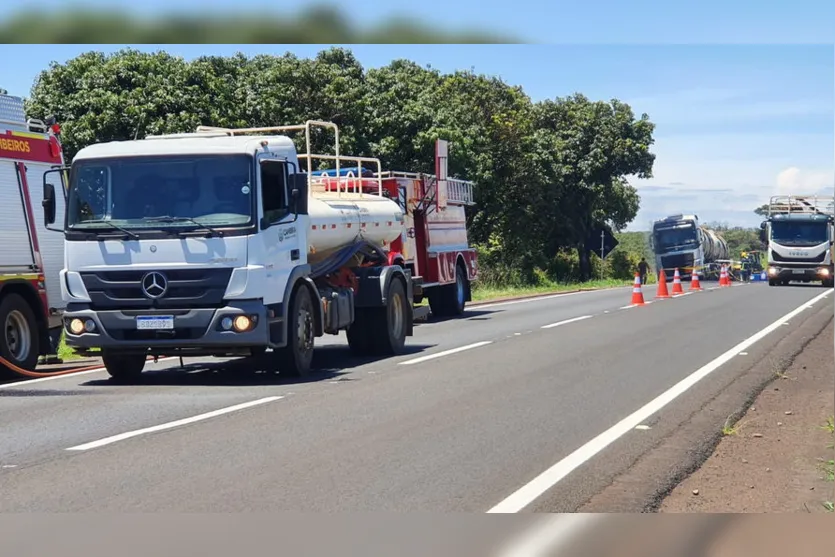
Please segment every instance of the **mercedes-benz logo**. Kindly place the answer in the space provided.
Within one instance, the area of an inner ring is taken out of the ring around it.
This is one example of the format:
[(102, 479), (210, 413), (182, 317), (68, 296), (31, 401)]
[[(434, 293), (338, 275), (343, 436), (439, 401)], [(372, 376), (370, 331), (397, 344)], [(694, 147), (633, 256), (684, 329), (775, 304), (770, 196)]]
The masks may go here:
[(168, 286), (167, 278), (160, 272), (153, 271), (144, 275), (141, 282), (143, 292), (149, 299), (157, 299), (162, 297), (166, 293)]

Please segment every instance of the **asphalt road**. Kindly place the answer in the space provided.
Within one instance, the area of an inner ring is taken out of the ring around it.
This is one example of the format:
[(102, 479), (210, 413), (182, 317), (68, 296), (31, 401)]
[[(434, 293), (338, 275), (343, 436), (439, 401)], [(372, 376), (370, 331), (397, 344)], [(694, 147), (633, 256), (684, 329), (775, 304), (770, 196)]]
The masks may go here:
[[(630, 289), (582, 293), (472, 308), (466, 318), (419, 325), (410, 341), (412, 353), (396, 358), (369, 361), (350, 357), (341, 337), (325, 340), (315, 362), (319, 372), (304, 382), (293, 382), (253, 369), (249, 362), (188, 361), (184, 371), (173, 360), (150, 365), (141, 385), (113, 386), (104, 371), (0, 386), (0, 512), (165, 511), (194, 512), (412, 510), (485, 512), (492, 509), (574, 511), (651, 446), (663, 429), (704, 403), (704, 398), (723, 386), (752, 358), (818, 312), (831, 311), (832, 296), (816, 302), (707, 375), (647, 420), (650, 430), (631, 430), (601, 443), (599, 436), (720, 355), (828, 290), (805, 286), (774, 288), (756, 283), (706, 291), (628, 309)], [(536, 478), (559, 462), (563, 477)], [(519, 490), (525, 486), (535, 496), (518, 508)], [(651, 301), (654, 288), (644, 294)]]

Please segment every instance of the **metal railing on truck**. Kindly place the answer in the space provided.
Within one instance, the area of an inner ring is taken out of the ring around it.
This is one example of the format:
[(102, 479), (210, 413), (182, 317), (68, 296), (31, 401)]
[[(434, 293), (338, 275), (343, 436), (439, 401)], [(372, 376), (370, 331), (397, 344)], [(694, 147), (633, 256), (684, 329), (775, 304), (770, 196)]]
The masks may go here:
[[(279, 126), (244, 128), (228, 128), (205, 126), (197, 127), (197, 133), (221, 133), (231, 136), (237, 136), (253, 134), (265, 135), (270, 134), (279, 134), (288, 135), (294, 132), (304, 132), (305, 144), (304, 152), (297, 152), (300, 166), (306, 160), (309, 195), (312, 195), (317, 185), (322, 186), (336, 184), (336, 191), (338, 198), (344, 193), (364, 194), (363, 185), (366, 180), (376, 181), (377, 195), (383, 196), (382, 175), (382, 164), (379, 158), (340, 155), (339, 129), (337, 124), (330, 122), (314, 120), (309, 120), (302, 124)], [(334, 154), (311, 153), (311, 131), (314, 127), (334, 131)], [(313, 160), (324, 161), (330, 161), (335, 163), (336, 176), (315, 175), (322, 170), (313, 170)], [(366, 177), (363, 162), (375, 165), (377, 170), (372, 177)], [(340, 176), (342, 168), (351, 168), (347, 175)], [(343, 164), (344, 162), (356, 163), (356, 166)], [(356, 168), (357, 174), (353, 175), (353, 168)], [(346, 185), (343, 191), (341, 184)]]

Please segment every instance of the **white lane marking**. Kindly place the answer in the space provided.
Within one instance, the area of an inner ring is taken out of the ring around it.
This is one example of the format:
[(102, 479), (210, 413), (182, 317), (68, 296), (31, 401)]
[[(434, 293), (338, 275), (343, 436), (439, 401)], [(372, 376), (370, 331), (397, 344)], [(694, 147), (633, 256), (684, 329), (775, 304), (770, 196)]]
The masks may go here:
[(552, 294), (548, 294), (540, 296), (518, 300), (510, 300), (502, 302), (491, 303), (482, 305), (469, 305), (474, 310), (479, 310), (487, 308), (498, 307), (546, 300), (583, 294), (591, 294), (631, 288), (633, 286), (631, 286), (608, 288), (576, 292), (571, 292)]
[[(576, 469), (588, 461), (612, 443), (644, 422), (694, 385), (738, 354), (778, 328), (785, 321), (794, 317), (806, 309), (809, 301), (738, 344), (696, 371), (636, 411), (597, 436), (558, 462), (489, 510), (488, 513), (518, 513)], [(828, 291), (812, 299), (816, 301), (829, 295)]]
[(398, 365), (410, 365), (453, 354), (467, 350), (487, 345), (492, 343), (492, 341), (483, 341), (436, 353), (424, 356), (414, 359), (402, 362)]
[(737, 354), (740, 356), (747, 356), (748, 354), (749, 353), (744, 351)]
[[(100, 367), (75, 373), (70, 373), (63, 375), (30, 379), (8, 383), (0, 385), (0, 389), (4, 389), (16, 387), (25, 386), (47, 381), (69, 378), (106, 371), (105, 367)], [(169, 357), (165, 358), (160, 358), (158, 362), (173, 360), (178, 359), (178, 357)]]
[(636, 430), (650, 430), (651, 428), (650, 426), (641, 424), (635, 427)]
[(222, 415), (260, 405), (282, 399), (285, 396), (272, 396), (224, 408), (175, 421), (112, 436), (80, 445), (65, 449), (71, 451), (83, 451), (96, 448), (141, 435), (174, 428), (190, 424)]
[(681, 294), (676, 294), (671, 297), (675, 298), (685, 296), (693, 294), (693, 291), (688, 291)]
[(548, 329), (575, 322), (587, 319), (593, 317), (592, 315), (587, 315), (565, 320), (547, 325), (540, 327), (543, 329)]
[(539, 557), (556, 554), (555, 550), (573, 540), (583, 531), (589, 528), (594, 522), (602, 519), (606, 514), (559, 514), (549, 515), (543, 518), (532, 527), (525, 530), (518, 538), (511, 541), (498, 553), (499, 557)]

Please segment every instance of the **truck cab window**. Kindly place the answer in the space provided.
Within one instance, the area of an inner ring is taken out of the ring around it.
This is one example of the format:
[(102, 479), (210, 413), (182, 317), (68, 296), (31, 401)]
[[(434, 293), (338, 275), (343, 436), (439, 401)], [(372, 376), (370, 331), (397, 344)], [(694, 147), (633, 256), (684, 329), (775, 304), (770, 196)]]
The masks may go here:
[(261, 177), (261, 191), (264, 213), (265, 218), (270, 222), (276, 222), (286, 215), (288, 210), (287, 195), (287, 188), (286, 163), (275, 161), (264, 162), (260, 165)]

